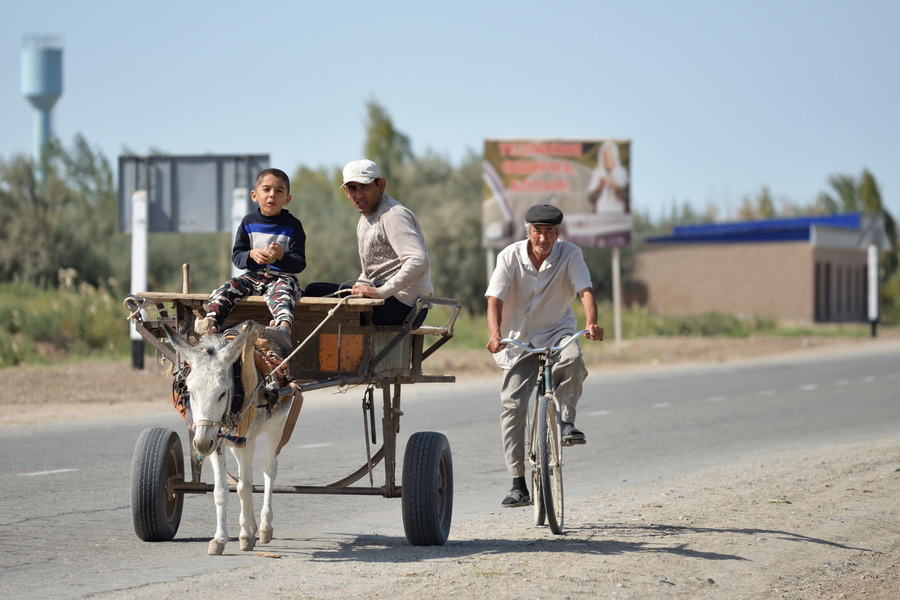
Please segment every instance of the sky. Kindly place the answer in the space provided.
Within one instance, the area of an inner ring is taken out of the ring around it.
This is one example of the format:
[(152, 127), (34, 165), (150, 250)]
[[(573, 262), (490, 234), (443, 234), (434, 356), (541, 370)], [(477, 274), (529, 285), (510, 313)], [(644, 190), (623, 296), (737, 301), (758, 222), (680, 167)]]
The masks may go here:
[(298, 166), (335, 168), (361, 156), (365, 138), (366, 104), (373, 99), (389, 113), (395, 127), (410, 138), (415, 155), (434, 153), (457, 164), (471, 153), (481, 155), (485, 138), (631, 139), (631, 209), (657, 218), (686, 203), (701, 211), (716, 206), (721, 220), (735, 217), (742, 200), (767, 186), (777, 202), (810, 205), (836, 173), (858, 177), (866, 168), (876, 176), (885, 206), (900, 217), (900, 2), (892, 0), (664, 1), (390, 1), (240, 1), (2, 0), (0, 7), (0, 160), (32, 153), (33, 115), (20, 90), (22, 38), (31, 34), (60, 34), (63, 48), (63, 93), (53, 110), (53, 132), (67, 147), (79, 133), (116, 166), (119, 154), (270, 154), (271, 164), (293, 174)]

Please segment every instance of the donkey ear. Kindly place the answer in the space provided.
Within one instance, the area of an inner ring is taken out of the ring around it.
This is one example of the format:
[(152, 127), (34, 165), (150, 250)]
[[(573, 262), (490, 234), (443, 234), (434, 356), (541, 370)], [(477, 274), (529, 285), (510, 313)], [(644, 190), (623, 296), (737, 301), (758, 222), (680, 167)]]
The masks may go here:
[(169, 340), (174, 345), (175, 349), (185, 356), (192, 354), (194, 347), (185, 337), (164, 323), (163, 328)]
[(251, 325), (247, 321), (241, 325), (238, 335), (226, 345), (222, 352), (225, 363), (230, 364), (236, 361), (240, 357), (251, 330)]

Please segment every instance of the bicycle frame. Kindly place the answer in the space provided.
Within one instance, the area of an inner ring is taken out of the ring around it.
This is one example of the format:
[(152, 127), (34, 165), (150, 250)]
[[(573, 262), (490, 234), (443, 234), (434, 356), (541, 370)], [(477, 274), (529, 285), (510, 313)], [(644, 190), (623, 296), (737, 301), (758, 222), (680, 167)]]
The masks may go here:
[(557, 356), (567, 347), (589, 331), (583, 330), (568, 338), (562, 345), (542, 348), (532, 348), (509, 338), (502, 339), (500, 343), (513, 343), (529, 353), (538, 355), (538, 363), (535, 400), (527, 427), (530, 434), (525, 441), (528, 459), (532, 469), (532, 486), (534, 502), (534, 525), (543, 525), (546, 517), (554, 534), (561, 534), (563, 525), (562, 447), (560, 405), (553, 386), (552, 368)]
[(556, 402), (558, 410), (559, 406), (554, 393), (552, 374), (552, 367), (558, 357), (559, 353), (582, 336), (587, 334), (589, 330), (581, 330), (570, 337), (563, 343), (558, 346), (551, 346), (540, 348), (533, 348), (511, 338), (505, 338), (500, 340), (501, 343), (507, 344), (511, 343), (519, 347), (530, 354), (539, 354), (538, 370), (536, 382), (536, 400), (546, 393), (551, 394)]

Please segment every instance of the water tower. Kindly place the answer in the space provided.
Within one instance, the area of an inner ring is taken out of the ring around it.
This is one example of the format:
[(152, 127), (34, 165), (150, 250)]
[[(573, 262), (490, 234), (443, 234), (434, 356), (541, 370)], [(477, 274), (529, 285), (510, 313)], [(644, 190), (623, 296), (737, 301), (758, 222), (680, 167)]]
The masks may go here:
[(24, 37), (21, 58), (21, 85), (22, 93), (34, 108), (34, 141), (33, 154), (35, 167), (40, 174), (41, 159), (44, 148), (51, 135), (51, 109), (62, 94), (62, 51), (60, 35), (30, 35)]

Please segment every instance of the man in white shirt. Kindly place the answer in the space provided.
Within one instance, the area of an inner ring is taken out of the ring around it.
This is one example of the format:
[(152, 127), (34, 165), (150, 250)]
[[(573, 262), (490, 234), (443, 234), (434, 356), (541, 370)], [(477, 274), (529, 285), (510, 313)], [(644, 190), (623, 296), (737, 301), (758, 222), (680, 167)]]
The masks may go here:
[[(531, 504), (525, 481), (525, 433), (529, 400), (534, 394), (538, 357), (524, 352), (516, 346), (499, 343), (502, 338), (510, 338), (533, 347), (557, 345), (577, 332), (575, 314), (570, 305), (576, 296), (580, 298), (586, 319), (587, 339), (602, 340), (604, 331), (597, 323), (597, 308), (589, 272), (579, 246), (558, 239), (564, 214), (555, 206), (540, 204), (530, 207), (525, 216), (528, 238), (514, 243), (500, 252), (485, 295), (489, 301), (487, 319), (490, 338), (486, 346), (504, 372), (501, 394), (501, 429), (506, 463), (513, 480), (513, 487), (501, 503), (505, 508)], [(574, 426), (576, 404), (582, 393), (582, 384), (587, 373), (577, 341), (566, 348), (553, 368), (555, 391), (561, 405), (563, 441), (582, 442), (586, 436)]]

